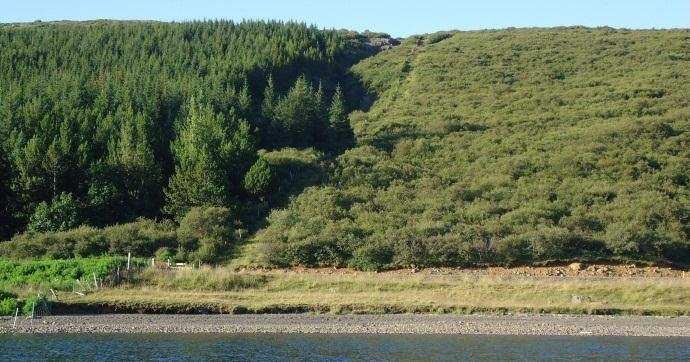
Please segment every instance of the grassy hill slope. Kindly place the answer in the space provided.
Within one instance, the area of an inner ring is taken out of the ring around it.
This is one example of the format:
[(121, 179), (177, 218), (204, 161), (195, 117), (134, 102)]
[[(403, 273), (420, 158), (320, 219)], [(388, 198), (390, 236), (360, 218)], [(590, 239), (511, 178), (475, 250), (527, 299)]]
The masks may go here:
[(285, 209), (272, 212), (267, 227), (255, 238), (268, 262), (277, 265), (338, 266), (347, 265), (363, 268), (533, 262), (577, 258), (618, 258), (686, 263), (690, 262), (690, 146), (690, 30), (638, 31), (572, 28), (442, 33), (409, 38), (401, 45), (360, 62), (352, 70), (379, 97), (367, 113), (355, 112), (349, 117), (358, 144), (340, 156), (328, 185), (308, 188)]

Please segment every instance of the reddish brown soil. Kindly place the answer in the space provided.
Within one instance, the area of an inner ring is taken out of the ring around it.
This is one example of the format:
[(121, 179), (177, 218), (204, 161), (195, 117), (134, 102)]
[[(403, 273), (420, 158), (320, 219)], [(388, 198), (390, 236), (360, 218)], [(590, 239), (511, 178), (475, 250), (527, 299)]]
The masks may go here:
[[(480, 268), (438, 268), (416, 269), (403, 269), (379, 272), (383, 275), (411, 275), (415, 274), (426, 275), (440, 275), (508, 277), (522, 276), (527, 277), (563, 277), (596, 278), (616, 277), (623, 278), (690, 278), (690, 271), (668, 267), (654, 266), (639, 266), (632, 264), (602, 264), (572, 263), (563, 265), (551, 266), (490, 267)], [(349, 269), (317, 268), (296, 268), (282, 271), (286, 273), (305, 274), (352, 275), (366, 273)]]

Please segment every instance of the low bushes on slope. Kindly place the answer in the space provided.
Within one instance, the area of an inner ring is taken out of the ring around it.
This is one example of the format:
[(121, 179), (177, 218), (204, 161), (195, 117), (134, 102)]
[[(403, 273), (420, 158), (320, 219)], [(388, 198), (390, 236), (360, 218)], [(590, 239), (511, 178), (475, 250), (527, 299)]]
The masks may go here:
[(569, 259), (618, 258), (690, 264), (690, 194), (688, 179), (690, 172), (690, 65), (687, 61), (689, 30), (653, 31), (572, 28), (461, 32), (440, 41), (411, 38), (396, 48), (360, 62), (352, 69), (379, 97), (369, 111), (352, 113), (350, 120), (358, 145), (339, 157), (330, 185), (308, 189), (285, 209), (272, 212), (267, 227), (255, 239), (264, 245), (266, 259), (276, 265), (351, 265), (363, 268), (483, 264), (510, 264)]

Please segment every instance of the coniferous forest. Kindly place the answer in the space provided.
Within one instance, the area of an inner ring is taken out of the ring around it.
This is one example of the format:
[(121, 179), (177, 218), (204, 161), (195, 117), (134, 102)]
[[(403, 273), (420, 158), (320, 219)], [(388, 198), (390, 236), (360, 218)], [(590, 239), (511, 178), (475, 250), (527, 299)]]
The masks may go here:
[(397, 44), (385, 34), (322, 30), (296, 23), (215, 21), (179, 23), (97, 21), (0, 25), (0, 240), (0, 255), (11, 258), (68, 258), (132, 252), (136, 255), (216, 263), (242, 258), (257, 266), (349, 266), (363, 269), (529, 263), (572, 259), (639, 260), (690, 264), (690, 32), (686, 30), (654, 31), (572, 28), (437, 33), (411, 37), (384, 51), (371, 39)]

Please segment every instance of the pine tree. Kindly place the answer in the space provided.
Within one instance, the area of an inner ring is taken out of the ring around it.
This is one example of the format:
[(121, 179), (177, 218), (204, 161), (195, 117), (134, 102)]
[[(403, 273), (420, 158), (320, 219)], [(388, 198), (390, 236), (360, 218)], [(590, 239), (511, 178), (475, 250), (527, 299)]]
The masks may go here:
[[(10, 237), (14, 232), (14, 204), (14, 196), (10, 185), (12, 178), (12, 174), (9, 161), (5, 156), (5, 152), (0, 152), (0, 240), (4, 240)], [(4, 141), (0, 136), (0, 149), (1, 151)]]
[(273, 120), (274, 116), (275, 107), (276, 99), (276, 91), (273, 78), (270, 74), (267, 80), (267, 84), (264, 90), (261, 112), (262, 117), (267, 120)]
[(318, 119), (326, 119), (325, 95), (323, 86), (321, 81), (320, 81), (316, 92), (314, 96), (314, 112)]
[[(326, 119), (323, 115), (323, 88), (313, 91), (311, 80), (323, 79), (326, 85), (341, 76), (346, 64), (363, 56), (350, 53), (357, 45), (337, 31), (323, 31), (302, 25), (267, 22), (197, 22), (181, 24), (152, 24), (124, 23), (114, 27), (110, 22), (0, 30), (0, 138), (11, 173), (10, 180), (1, 180), (0, 192), (9, 187), (17, 228), (22, 231), (39, 203), (49, 203), (63, 192), (70, 194), (78, 204), (89, 206), (89, 221), (99, 226), (128, 221), (138, 217), (158, 217), (166, 200), (164, 191), (179, 164), (171, 143), (186, 122), (186, 101), (201, 88), (206, 96), (201, 103), (213, 106), (213, 115), (223, 117), (227, 143), (232, 145), (226, 153), (229, 166), (220, 172), (225, 179), (229, 195), (246, 195), (243, 185), (244, 175), (256, 159), (254, 135), (261, 137), (262, 147), (269, 149), (286, 145), (310, 147)], [(283, 97), (278, 88), (294, 84), (292, 94)], [(270, 73), (265, 83), (256, 78)], [(206, 153), (215, 165), (214, 151)], [(263, 92), (262, 104), (256, 97)]]
[(166, 211), (178, 217), (182, 216), (191, 208), (197, 206), (231, 206), (235, 198), (233, 191), (241, 188), (241, 177), (246, 171), (248, 158), (254, 151), (254, 146), (247, 123), (232, 116), (228, 119), (221, 115), (214, 113), (211, 107), (198, 104), (194, 98), (190, 101), (189, 114), (177, 138), (171, 145), (176, 162), (175, 171), (171, 179), (166, 193), (168, 201)]
[(303, 146), (312, 142), (313, 138), (312, 128), (314, 123), (315, 109), (315, 96), (312, 86), (304, 76), (300, 76), (295, 82), (285, 97), (280, 100), (276, 108), (276, 118), (279, 122), (285, 135), (284, 144), (295, 146)]
[(117, 159), (116, 164), (121, 172), (124, 191), (127, 195), (127, 204), (134, 214), (144, 216), (154, 216), (159, 208), (162, 200), (162, 172), (156, 160), (151, 144), (148, 118), (141, 114), (137, 114), (123, 120), (117, 152)]
[(347, 115), (343, 99), (341, 87), (338, 85), (334, 93), (328, 113), (331, 138), (330, 145), (332, 147), (337, 147), (344, 142), (348, 132)]
[(329, 125), (334, 128), (340, 128), (346, 120), (346, 112), (343, 97), (342, 91), (340, 85), (338, 85), (334, 93), (328, 113), (329, 121)]
[(253, 112), (253, 105), (252, 98), (249, 85), (248, 80), (245, 78), (242, 86), (239, 93), (239, 97), (238, 101), (240, 109), (240, 115), (243, 117), (249, 117)]
[(314, 142), (321, 147), (327, 143), (328, 129), (328, 114), (325, 103), (325, 94), (322, 82), (320, 82), (314, 96), (313, 112), (312, 131)]

